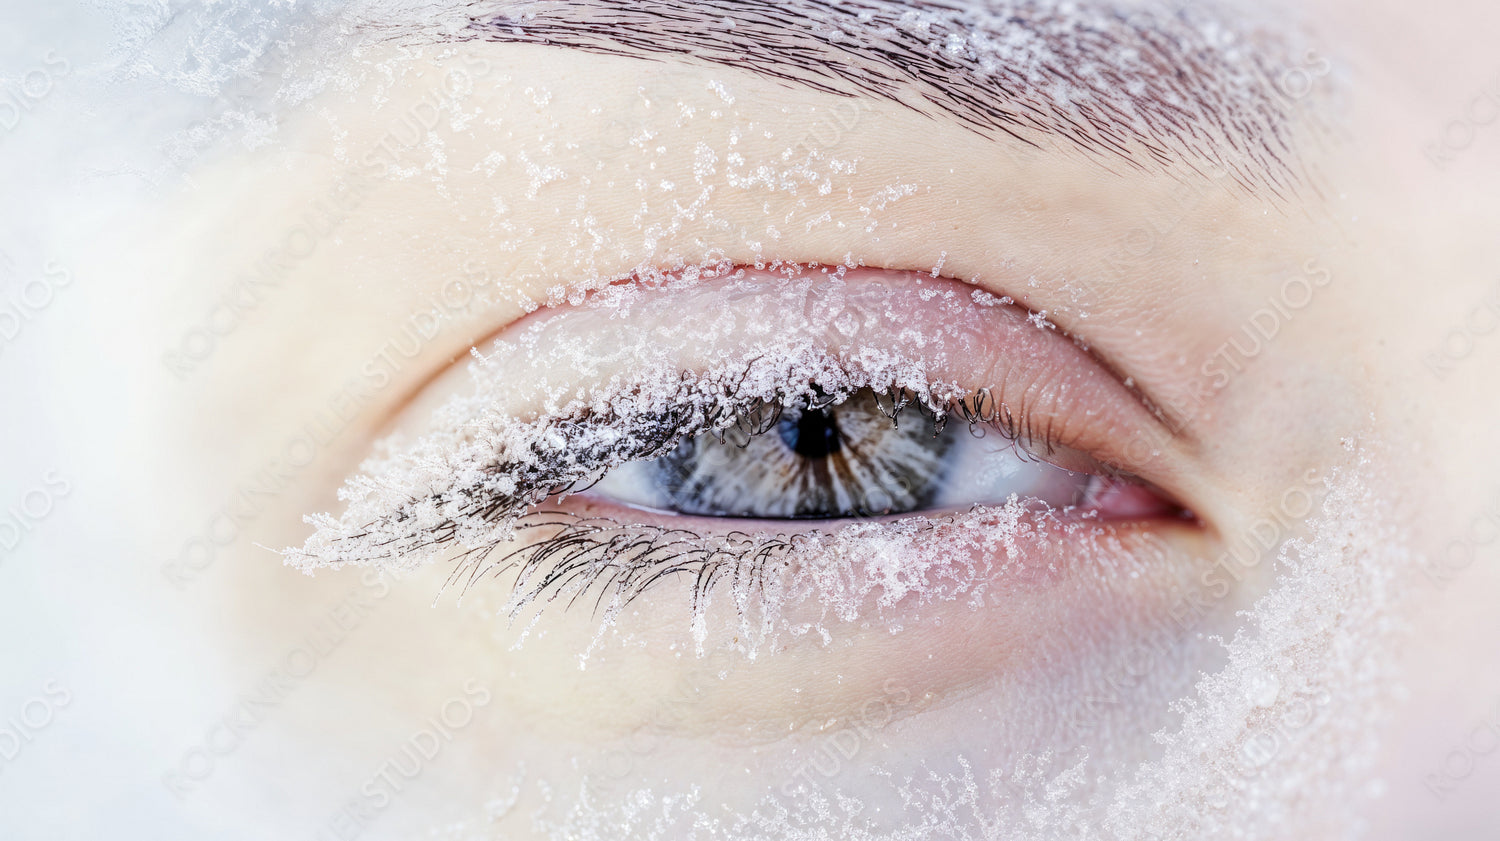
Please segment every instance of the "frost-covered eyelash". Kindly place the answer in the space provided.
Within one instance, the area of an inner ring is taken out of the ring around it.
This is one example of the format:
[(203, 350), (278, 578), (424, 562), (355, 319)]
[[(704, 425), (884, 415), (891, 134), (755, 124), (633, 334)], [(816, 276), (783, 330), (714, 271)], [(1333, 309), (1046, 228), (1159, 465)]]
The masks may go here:
[(691, 530), (644, 524), (630, 524), (607, 518), (586, 517), (563, 511), (537, 511), (517, 523), (517, 532), (552, 529), (556, 532), (495, 557), (499, 545), (469, 549), (460, 556), (444, 587), (462, 580), (465, 593), (480, 579), (514, 570), (518, 573), (506, 609), (513, 619), (526, 605), (567, 596), (570, 607), (580, 597), (595, 592), (595, 611), (605, 606), (607, 596), (612, 610), (624, 606), (658, 582), (681, 575), (692, 578), (692, 610), (699, 615), (711, 588), (720, 577), (734, 577), (737, 584), (756, 590), (763, 589), (775, 568), (809, 538), (808, 534), (757, 534), (735, 531), (709, 537)]
[[(679, 374), (674, 388), (624, 390), (566, 413), (525, 423), (512, 420), (489, 436), (478, 434), (480, 452), (465, 452), (452, 459), (414, 465), (429, 476), (453, 476), (447, 486), (420, 497), (391, 498), (404, 482), (381, 482), (381, 464), (347, 484), (339, 495), (352, 503), (340, 521), (321, 514), (307, 519), (318, 529), (302, 548), (284, 550), (289, 562), (304, 568), (385, 561), (408, 567), (429, 559), (456, 543), (471, 551), (513, 540), (517, 521), (546, 499), (586, 489), (619, 464), (662, 456), (687, 438), (703, 434), (761, 434), (773, 426), (782, 408), (792, 405), (826, 406), (842, 402), (861, 389), (876, 390), (879, 409), (896, 425), (908, 410), (925, 414), (939, 430), (954, 417), (979, 430), (993, 430), (1009, 440), (1024, 440), (1048, 453), (1056, 446), (1051, 423), (1038, 427), (1023, 404), (1012, 408), (984, 387), (968, 394), (950, 384), (915, 385), (909, 372), (878, 385), (870, 376), (831, 370), (832, 376), (782, 384), (766, 393), (764, 372), (753, 362), (735, 374)], [(483, 453), (486, 438), (493, 450)]]
[[(591, 594), (595, 613), (602, 613), (601, 627), (609, 625), (620, 610), (658, 583), (683, 578), (691, 581), (690, 608), (695, 621), (694, 638), (701, 644), (705, 636), (701, 624), (716, 584), (728, 584), (744, 639), (757, 639), (770, 631), (776, 607), (798, 594), (798, 576), (784, 574), (804, 555), (813, 554), (846, 536), (817, 531), (765, 534), (737, 531), (706, 535), (687, 529), (641, 524), (550, 510), (531, 513), (516, 523), (517, 533), (555, 529), (551, 534), (500, 554), (502, 544), (470, 548), (459, 555), (444, 588), (460, 583), (464, 594), (480, 580), (513, 571), (517, 574), (502, 612), (514, 620), (528, 607), (565, 599), (568, 607)], [(910, 592), (921, 588), (923, 599), (951, 598), (991, 572), (989, 565), (971, 563), (961, 572), (946, 559), (928, 566), (942, 567), (941, 582), (924, 581), (925, 587), (914, 586), (923, 574), (910, 576), (907, 589), (891, 590), (888, 580), (876, 585), (867, 577), (840, 569), (826, 577), (837, 584), (814, 587), (824, 601), (847, 606), (859, 603), (875, 586), (882, 587), (881, 602), (891, 605)], [(1037, 514), (1017, 499), (1002, 506), (974, 506), (966, 512), (910, 516), (869, 528), (891, 528), (912, 546), (919, 537), (965, 520), (998, 519), (1019, 530), (1022, 514)]]
[[(498, 555), (501, 544), (471, 548), (461, 554), (444, 587), (462, 581), (463, 593), (485, 577), (516, 572), (509, 597), (499, 612), (515, 621), (528, 609), (563, 600), (568, 607), (591, 596), (598, 622), (595, 643), (628, 604), (658, 583), (686, 578), (691, 584), (692, 635), (700, 654), (707, 638), (707, 616), (711, 598), (720, 589), (727, 591), (736, 626), (736, 642), (751, 655), (784, 630), (800, 636), (811, 628), (788, 625), (784, 609), (813, 600), (824, 617), (853, 622), (870, 601), (887, 609), (914, 595), (920, 604), (980, 596), (997, 574), (1037, 572), (1020, 546), (1050, 524), (1076, 533), (1088, 527), (1081, 521), (1066, 521), (1012, 497), (1007, 503), (932, 516), (916, 515), (883, 522), (850, 521), (833, 530), (777, 534), (734, 532), (705, 535), (688, 530), (552, 511), (530, 513), (515, 525), (517, 532), (556, 529), (549, 535)], [(1118, 541), (1108, 533), (1089, 531), (1095, 546), (1118, 549)], [(945, 551), (933, 551), (931, 543), (945, 545)], [(1052, 567), (1043, 562), (1042, 575)]]

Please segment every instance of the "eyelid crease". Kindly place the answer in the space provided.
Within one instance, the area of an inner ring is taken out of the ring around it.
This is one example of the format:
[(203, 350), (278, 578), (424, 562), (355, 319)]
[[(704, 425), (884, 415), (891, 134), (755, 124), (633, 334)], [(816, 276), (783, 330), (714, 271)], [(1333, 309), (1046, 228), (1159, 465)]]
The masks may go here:
[(1130, 374), (1108, 354), (1096, 346), (1087, 343), (1060, 329), (1073, 340), (1076, 346), (1090, 357), (1128, 392), (1137, 399), (1149, 415), (1158, 425), (1158, 432), (1167, 440), (1194, 439), (1191, 418), (1172, 411), (1170, 402), (1158, 399), (1144, 383), (1142, 378)]
[(600, 292), (609, 287), (639, 282), (641, 277), (664, 276), (662, 272), (638, 270), (605, 279), (595, 287), (586, 290), (582, 300), (575, 304), (564, 302), (524, 310), (516, 313), (496, 326), (487, 329), (470, 342), (468, 348), (450, 357), (445, 364), (427, 371), (422, 378), (404, 389), (399, 396), (383, 409), (372, 425), (372, 438), (384, 439), (396, 429), (398, 419), (435, 383), (450, 373), (463, 357), (479, 354), (479, 347), (490, 345), (518, 323), (537, 313), (555, 311), (589, 302)]

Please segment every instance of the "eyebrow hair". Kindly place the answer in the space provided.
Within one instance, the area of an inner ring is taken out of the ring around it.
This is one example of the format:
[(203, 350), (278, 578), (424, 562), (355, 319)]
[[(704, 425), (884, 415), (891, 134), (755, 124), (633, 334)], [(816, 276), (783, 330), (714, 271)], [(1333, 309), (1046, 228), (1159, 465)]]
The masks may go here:
[(1056, 140), (1110, 166), (1112, 161), (1137, 170), (1163, 170), (1178, 164), (1203, 174), (1226, 174), (1251, 191), (1261, 187), (1283, 196), (1301, 180), (1291, 134), (1290, 102), (1275, 89), (1276, 69), (1287, 69), (1290, 50), (1282, 34), (1239, 25), (1203, 0), (1172, 0), (1172, 4), (1117, 0), (908, 0), (521, 0), (466, 3), (457, 26), (446, 26), (440, 40), (532, 43), (649, 60), (678, 59), (746, 70), (777, 81), (841, 97), (874, 97), (934, 118), (951, 120), (986, 137), (1006, 136), (1036, 149)]

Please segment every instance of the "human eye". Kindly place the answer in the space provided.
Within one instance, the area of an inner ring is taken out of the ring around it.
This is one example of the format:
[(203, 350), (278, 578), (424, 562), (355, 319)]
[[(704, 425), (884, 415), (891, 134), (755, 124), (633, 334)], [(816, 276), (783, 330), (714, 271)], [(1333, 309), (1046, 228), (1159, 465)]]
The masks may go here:
[(1104, 464), (1037, 434), (986, 386), (937, 406), (905, 389), (886, 394), (867, 387), (848, 394), (813, 393), (789, 403), (758, 404), (735, 418), (729, 427), (688, 437), (664, 456), (621, 464), (603, 476), (588, 492), (606, 499), (643, 508), (692, 516), (776, 520), (829, 520), (888, 517), (1021, 501), (1038, 510), (1067, 510), (1074, 514), (1113, 519), (1149, 516), (1188, 516), (1185, 511), (1151, 487), (1121, 476)]
[[(969, 504), (998, 504), (1015, 495), (1058, 507), (1078, 505), (1089, 488), (1088, 477), (1025, 457), (1025, 448), (998, 416), (981, 421), (990, 399), (984, 390), (955, 409), (931, 409), (908, 393), (886, 394), (864, 389), (849, 395), (814, 394), (791, 405), (758, 405), (739, 417), (727, 431), (695, 435), (661, 457), (624, 464), (607, 473), (591, 491), (616, 501), (688, 515), (766, 519), (815, 520), (889, 516)], [(952, 410), (963, 415), (959, 423), (948, 423)]]
[(779, 637), (810, 604), (848, 621), (906, 602), (954, 602), (1121, 539), (1148, 539), (1153, 528), (1194, 528), (1193, 517), (1170, 493), (1147, 477), (1164, 442), (1154, 415), (1081, 344), (1009, 299), (930, 273), (776, 265), (720, 266), (665, 274), (639, 273), (582, 302), (539, 310), (505, 329), (470, 368), (467, 388), (452, 370), (431, 387), (447, 399), (403, 441), (394, 441), (346, 485), (344, 515), (315, 517), (316, 533), (288, 557), (303, 567), (350, 563), (405, 566), (442, 559), (454, 564), (453, 581), (505, 576), (512, 588), (504, 610), (514, 616), (580, 600), (603, 605), (606, 625), (645, 592), (676, 584), (690, 602), (694, 640), (701, 649), (710, 635), (707, 608), (721, 590), (735, 607), (729, 624), (750, 649)]

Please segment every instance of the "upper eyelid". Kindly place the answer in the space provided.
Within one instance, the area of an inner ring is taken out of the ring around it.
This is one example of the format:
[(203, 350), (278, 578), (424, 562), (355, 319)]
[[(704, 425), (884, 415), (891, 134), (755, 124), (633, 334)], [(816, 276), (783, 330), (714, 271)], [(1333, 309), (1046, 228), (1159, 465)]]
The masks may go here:
[[(415, 401), (439, 380), (462, 373), (467, 357), (527, 323), (568, 313), (590, 306), (602, 292), (613, 287), (671, 283), (682, 271), (638, 270), (601, 281), (575, 303), (566, 302), (518, 313), (487, 332), (470, 347), (469, 352), (429, 371), (386, 408), (374, 428), (373, 441), (386, 437)], [(1191, 428), (1162, 409), (1140, 377), (1133, 377), (1121, 369), (1110, 356), (1084, 338), (1046, 321), (1021, 296), (1012, 296), (1007, 293), (1000, 300), (1015, 300), (1015, 306), (1050, 332), (1056, 332), (1056, 340), (1069, 342), (1111, 378), (1142, 409), (1135, 421), (1147, 427), (1136, 432), (1136, 441), (1149, 440), (1163, 445), (1192, 442)], [(919, 281), (946, 281), (965, 284), (998, 295), (1000, 290), (990, 291), (976, 281), (963, 281), (920, 269), (862, 266), (856, 273), (878, 275), (883, 282), (900, 283), (903, 276)], [(844, 273), (846, 268), (812, 264), (789, 264), (789, 271)], [(707, 266), (708, 277), (744, 270), (743, 266)], [(985, 385), (994, 385), (1001, 374), (991, 369), (981, 378)], [(1133, 472), (1129, 465), (1110, 463), (1116, 469)], [(1003, 355), (997, 362), (1005, 362)]]

